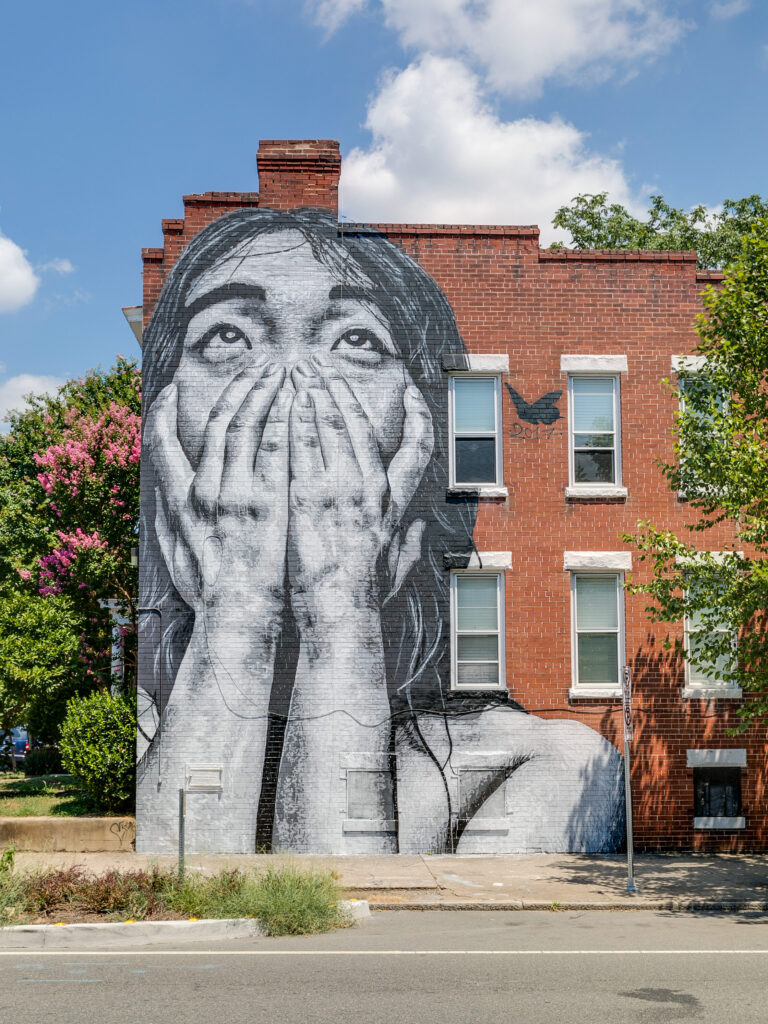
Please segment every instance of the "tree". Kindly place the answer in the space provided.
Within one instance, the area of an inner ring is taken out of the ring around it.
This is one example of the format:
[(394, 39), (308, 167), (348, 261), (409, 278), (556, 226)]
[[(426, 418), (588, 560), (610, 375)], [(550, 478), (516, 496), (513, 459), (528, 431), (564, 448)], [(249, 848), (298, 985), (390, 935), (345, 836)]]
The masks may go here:
[[(768, 201), (756, 194), (737, 200), (725, 199), (721, 209), (713, 212), (701, 204), (688, 211), (672, 207), (659, 195), (652, 195), (647, 221), (635, 217), (621, 204), (607, 202), (608, 192), (578, 195), (567, 205), (560, 207), (553, 218), (553, 225), (570, 233), (573, 246), (578, 249), (593, 249), (696, 250), (700, 268), (723, 268), (739, 256), (743, 239), (759, 219), (768, 217)], [(562, 242), (553, 244), (553, 248), (563, 248)]]
[(119, 631), (128, 688), (135, 682), (136, 616), (136, 570), (131, 564), (131, 547), (138, 542), (141, 377), (134, 361), (119, 359), (111, 371), (96, 371), (64, 385), (57, 395), (34, 397), (23, 412), (10, 414), (11, 432), (0, 440), (0, 603), (19, 614), (0, 614), (0, 723), (10, 714), (17, 724), (26, 722), (46, 738), (55, 737), (68, 698), (112, 683), (111, 659), (114, 625), (104, 605), (109, 600), (126, 621)]
[[(653, 598), (648, 612), (656, 621), (678, 621), (685, 616), (696, 622), (695, 639), (686, 652), (676, 645), (694, 666), (710, 673), (724, 668), (735, 682), (753, 695), (739, 710), (743, 727), (768, 716), (768, 218), (757, 220), (719, 289), (709, 287), (704, 294), (705, 313), (698, 318), (698, 353), (705, 360), (703, 369), (684, 375), (677, 389), (684, 399), (676, 424), (675, 461), (662, 467), (672, 490), (683, 491), (699, 517), (688, 527), (696, 541), (688, 542), (643, 522), (635, 540), (640, 549), (640, 560), (649, 562), (653, 573), (651, 582), (630, 588)], [(704, 553), (707, 530), (725, 523), (733, 529), (734, 544), (726, 553)], [(738, 635), (737, 652), (733, 642)]]

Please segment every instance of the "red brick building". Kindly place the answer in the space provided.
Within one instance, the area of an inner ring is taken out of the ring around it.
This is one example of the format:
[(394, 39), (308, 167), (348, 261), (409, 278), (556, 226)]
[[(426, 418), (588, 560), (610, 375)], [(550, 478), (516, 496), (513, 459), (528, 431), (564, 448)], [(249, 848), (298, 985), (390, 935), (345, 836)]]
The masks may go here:
[[(696, 513), (668, 488), (655, 462), (673, 458), (671, 430), (675, 401), (659, 382), (673, 377), (681, 357), (695, 349), (694, 323), (702, 289), (721, 275), (697, 270), (695, 252), (578, 251), (541, 249), (536, 226), (388, 224), (339, 226), (340, 234), (376, 233), (403, 250), (436, 282), (452, 309), (469, 357), (453, 363), (443, 355), (443, 371), (453, 379), (449, 390), (451, 466), (446, 498), (475, 497), (474, 553), (453, 567), (494, 569), (500, 581), (498, 667), (451, 653), (451, 679), (491, 679), (533, 716), (586, 723), (622, 750), (620, 670), (627, 663), (633, 674), (635, 734), (632, 765), (635, 844), (642, 849), (747, 850), (766, 846), (764, 740), (755, 731), (731, 736), (742, 694), (722, 681), (691, 678), (684, 662), (662, 646), (669, 627), (648, 622), (642, 597), (624, 595), (621, 584), (629, 570), (640, 581), (645, 570), (620, 535), (633, 532), (639, 519), (680, 532)], [(259, 193), (207, 193), (184, 196), (184, 217), (162, 221), (163, 247), (144, 249), (143, 318), (148, 325), (169, 272), (199, 231), (232, 210), (319, 208), (337, 212), (337, 191), (341, 162), (336, 142), (262, 141), (258, 155)], [(461, 469), (472, 452), (487, 460), (479, 483)], [(705, 535), (711, 549), (727, 548), (730, 538), (724, 529)], [(453, 621), (451, 643), (455, 647), (462, 627)], [(475, 389), (469, 397), (461, 390), (468, 380)]]

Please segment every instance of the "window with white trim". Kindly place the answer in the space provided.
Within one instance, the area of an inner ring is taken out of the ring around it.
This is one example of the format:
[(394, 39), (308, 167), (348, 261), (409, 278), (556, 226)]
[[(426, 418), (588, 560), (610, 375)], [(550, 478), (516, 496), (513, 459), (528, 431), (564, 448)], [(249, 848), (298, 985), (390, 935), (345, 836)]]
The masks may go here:
[(451, 574), (451, 630), (452, 688), (457, 689), (502, 689), (505, 684), (504, 628), (504, 573), (456, 571)]
[(568, 374), (569, 431), (569, 466), (570, 486), (576, 490), (600, 487), (621, 487), (620, 430), (620, 375)]
[(734, 662), (736, 654), (736, 636), (726, 622), (700, 609), (689, 611), (684, 618), (684, 643), (687, 654), (695, 656), (702, 653), (703, 643), (713, 634), (717, 634), (718, 639), (727, 638), (729, 650), (719, 655), (711, 666), (705, 667), (696, 665), (686, 657), (685, 670), (685, 685), (687, 691), (702, 690), (740, 690), (733, 679)]
[(573, 690), (588, 694), (592, 691), (619, 690), (624, 657), (623, 642), (623, 574), (619, 572), (571, 572)]
[(502, 482), (501, 405), (501, 376), (463, 373), (451, 376), (449, 385), (450, 465), (450, 486), (500, 486)]
[[(681, 414), (686, 412), (686, 395), (696, 388), (700, 397), (699, 405), (709, 405), (709, 408), (691, 409), (689, 422), (696, 434), (711, 436), (715, 444), (718, 427), (717, 419), (720, 414), (727, 412), (727, 397), (707, 376), (705, 360), (701, 359), (695, 362), (678, 362), (675, 367), (678, 377), (679, 408)], [(678, 435), (680, 445), (679, 454), (680, 476), (679, 498), (704, 498), (711, 494), (716, 497), (716, 489), (701, 480), (701, 474), (694, 472), (691, 468), (690, 453), (688, 457), (688, 468), (686, 468), (686, 454), (684, 442)]]

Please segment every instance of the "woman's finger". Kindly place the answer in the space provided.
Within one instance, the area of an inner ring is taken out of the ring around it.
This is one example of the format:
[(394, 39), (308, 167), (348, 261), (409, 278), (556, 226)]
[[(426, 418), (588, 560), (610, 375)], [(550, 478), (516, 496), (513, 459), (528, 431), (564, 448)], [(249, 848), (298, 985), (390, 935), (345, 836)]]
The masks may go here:
[(320, 386), (310, 389), (315, 410), (315, 418), (325, 469), (325, 480), (336, 488), (339, 494), (352, 488), (361, 489), (362, 478), (344, 417), (326, 388)]
[(325, 469), (315, 418), (315, 412), (312, 397), (308, 390), (302, 389), (297, 392), (291, 409), (289, 421), (290, 451), (290, 472), (292, 480), (301, 486), (309, 486), (317, 483), (318, 479)]
[(394, 528), (413, 497), (431, 457), (434, 445), (434, 437), (431, 413), (424, 398), (418, 388), (411, 384), (407, 387), (404, 398), (405, 417), (401, 444), (387, 471), (390, 493), (390, 504), (385, 517), (388, 529)]
[(146, 416), (144, 429), (143, 446), (151, 461), (158, 481), (162, 484), (168, 504), (175, 510), (181, 508), (185, 503), (193, 476), (193, 471), (178, 439), (177, 426), (177, 386), (171, 382), (156, 398)]
[(322, 375), (329, 393), (344, 418), (357, 463), (360, 467), (367, 487), (383, 491), (386, 485), (386, 478), (376, 437), (370, 422), (363, 408), (344, 377), (321, 357), (315, 356), (311, 359)]
[(253, 474), (253, 492), (255, 501), (269, 505), (283, 502), (287, 506), (289, 466), (289, 433), (290, 413), (294, 398), (294, 393), (284, 387), (277, 396), (270, 410), (255, 460)]
[(223, 391), (210, 413), (204, 434), (202, 454), (195, 476), (192, 492), (193, 505), (209, 518), (215, 515), (220, 491), (223, 472), (227, 430), (233, 417), (252, 388), (255, 380), (261, 377), (267, 364), (266, 359), (262, 358), (236, 376)]
[(249, 506), (252, 496), (253, 471), (257, 452), (262, 439), (263, 430), (272, 406), (285, 377), (285, 369), (277, 364), (270, 364), (261, 376), (255, 380), (239, 408), (231, 418), (226, 433), (224, 459), (218, 503), (221, 509), (245, 508)]

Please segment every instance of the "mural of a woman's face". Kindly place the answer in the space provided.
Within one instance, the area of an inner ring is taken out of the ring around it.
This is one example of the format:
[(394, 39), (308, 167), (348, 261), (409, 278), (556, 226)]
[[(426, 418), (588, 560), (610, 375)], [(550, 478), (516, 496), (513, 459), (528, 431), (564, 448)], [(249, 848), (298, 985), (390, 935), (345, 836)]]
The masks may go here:
[(345, 284), (337, 272), (317, 260), (308, 241), (299, 230), (289, 229), (262, 234), (220, 257), (198, 280), (187, 297), (183, 349), (174, 380), (178, 389), (178, 435), (193, 466), (199, 460), (205, 428), (212, 408), (228, 383), (252, 362), (264, 358), (286, 368), (288, 383), (295, 364), (318, 353), (333, 361), (350, 385), (369, 418), (386, 462), (396, 451), (402, 434), (404, 389), (411, 383), (384, 313), (357, 282), (362, 279), (358, 270), (355, 285)]

